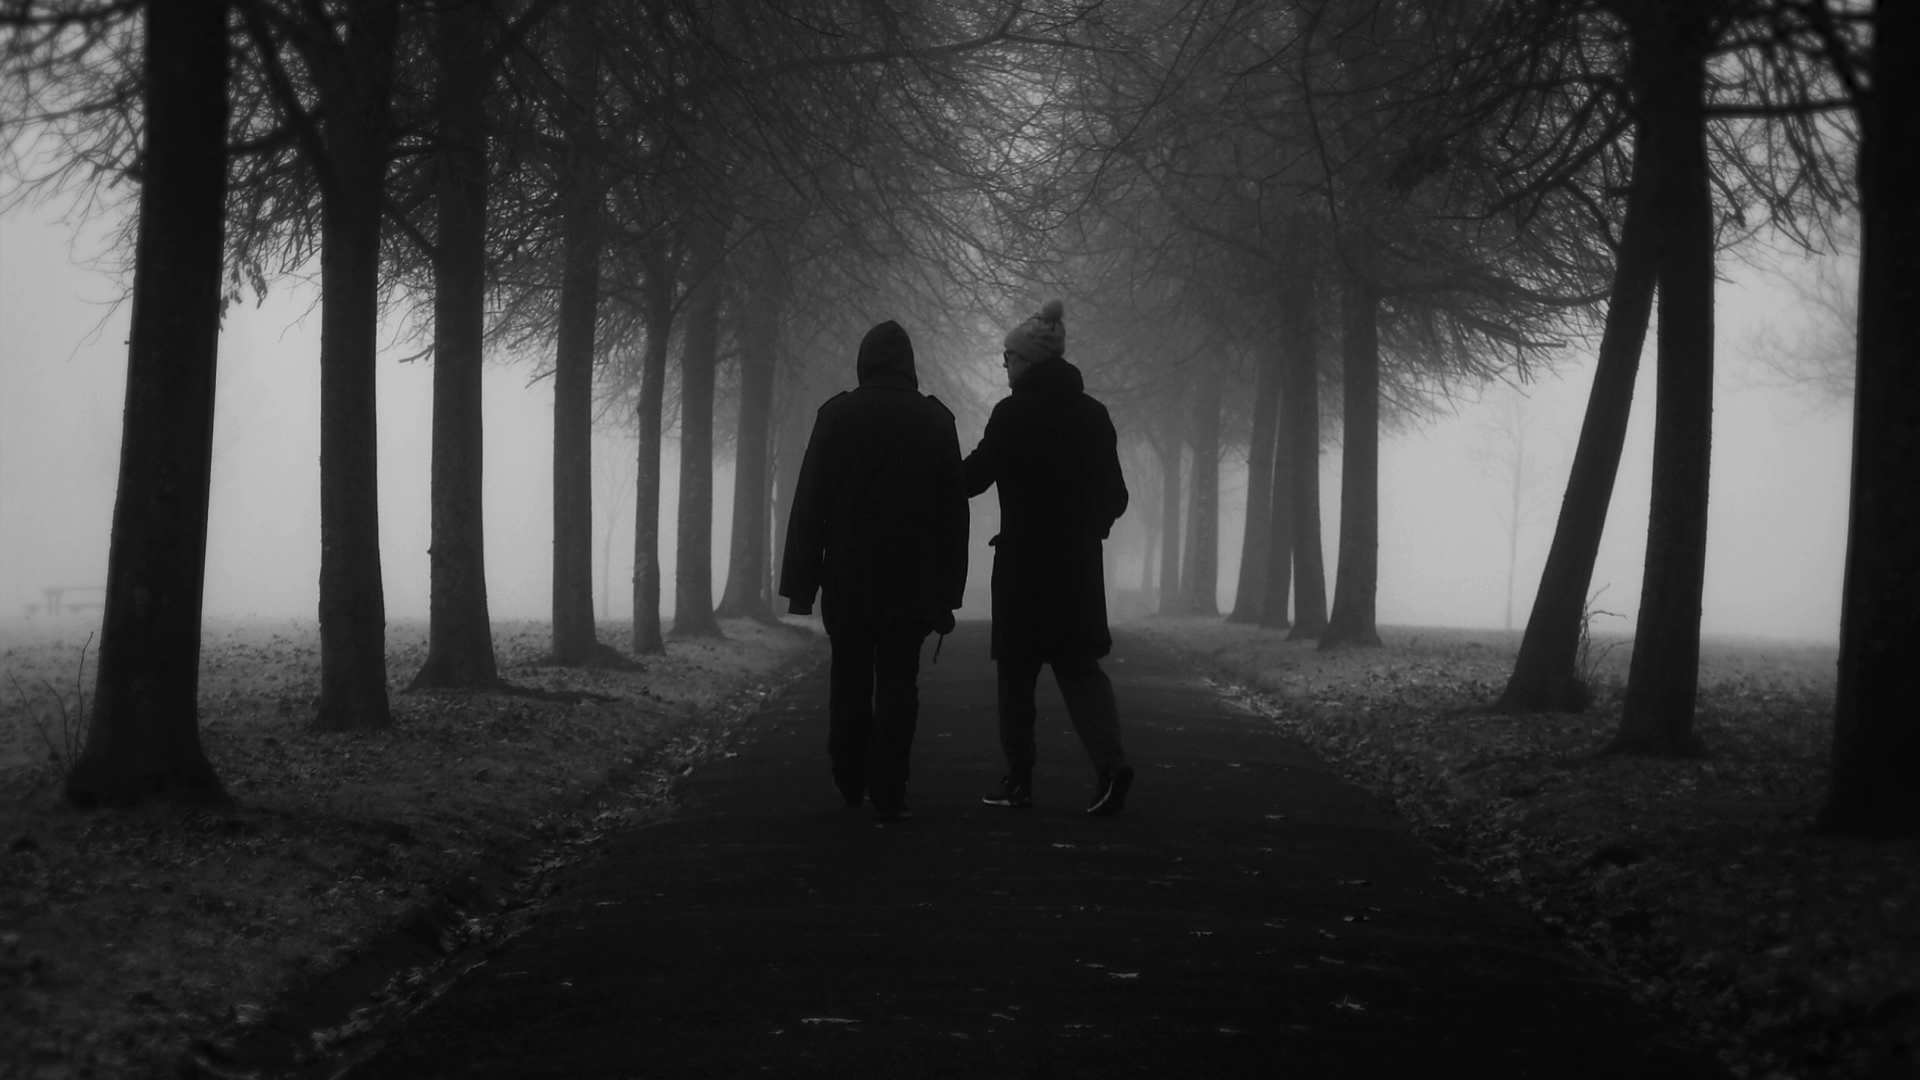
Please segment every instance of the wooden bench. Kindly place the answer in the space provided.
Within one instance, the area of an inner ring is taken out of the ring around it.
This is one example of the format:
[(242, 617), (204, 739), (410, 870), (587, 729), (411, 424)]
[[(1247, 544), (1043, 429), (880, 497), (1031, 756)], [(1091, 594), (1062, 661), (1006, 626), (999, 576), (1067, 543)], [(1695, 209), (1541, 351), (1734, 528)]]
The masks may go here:
[[(43, 603), (28, 603), (24, 605), (29, 618), (42, 611), (50, 615), (75, 614), (87, 609), (104, 609), (106, 586), (51, 586), (42, 588), (45, 599)], [(79, 594), (83, 599), (68, 599), (68, 594)]]

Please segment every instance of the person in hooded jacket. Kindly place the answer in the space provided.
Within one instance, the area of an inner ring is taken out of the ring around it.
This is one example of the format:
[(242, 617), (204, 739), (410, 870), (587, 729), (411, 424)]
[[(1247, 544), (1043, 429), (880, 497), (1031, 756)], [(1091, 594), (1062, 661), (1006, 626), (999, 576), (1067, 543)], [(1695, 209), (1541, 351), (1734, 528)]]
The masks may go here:
[(920, 651), (929, 632), (950, 633), (966, 584), (969, 515), (954, 417), (936, 398), (919, 393), (912, 341), (896, 321), (874, 326), (861, 341), (856, 365), (858, 388), (835, 396), (819, 408), (795, 487), (778, 592), (789, 600), (791, 614), (809, 615), (818, 591), (831, 652), (828, 744), (833, 781), (851, 809), (870, 797), (880, 822), (910, 818), (904, 799), (918, 708), (917, 681)]
[(1034, 760), (1035, 692), (1041, 666), (1051, 665), (1071, 721), (1096, 771), (1090, 814), (1106, 816), (1120, 812), (1135, 776), (1122, 747), (1113, 685), (1097, 663), (1113, 646), (1107, 622), (1102, 544), (1129, 501), (1120, 467), (1115, 430), (1105, 407), (1085, 392), (1080, 370), (1066, 360), (1062, 302), (1054, 300), (1005, 335), (1003, 358), (1012, 394), (995, 405), (979, 445), (963, 462), (969, 498), (997, 485), (1001, 511), (992, 575), (992, 654), (997, 666), (999, 737), (1009, 772), (982, 800), (997, 806), (1031, 807)]

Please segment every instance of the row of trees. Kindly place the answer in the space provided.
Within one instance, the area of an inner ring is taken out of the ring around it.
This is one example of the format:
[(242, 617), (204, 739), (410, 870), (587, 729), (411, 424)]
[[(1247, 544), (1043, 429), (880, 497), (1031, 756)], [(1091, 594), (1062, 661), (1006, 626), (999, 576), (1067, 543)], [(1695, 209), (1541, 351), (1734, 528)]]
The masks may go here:
[[(1584, 708), (1591, 695), (1576, 665), (1593, 568), (1621, 454), (1637, 369), (1657, 299), (1654, 478), (1642, 599), (1616, 751), (1681, 756), (1706, 752), (1694, 730), (1712, 425), (1714, 281), (1718, 256), (1765, 228), (1815, 250), (1831, 249), (1866, 192), (1873, 110), (1899, 108), (1876, 80), (1901, 55), (1879, 30), (1888, 13), (1845, 4), (1724, 0), (1421, 4), (1329, 1), (1204, 7), (1147, 35), (1133, 67), (1089, 60), (1070, 103), (1097, 148), (1074, 212), (1046, 235), (1072, 234), (1058, 279), (1096, 309), (1105, 392), (1132, 410), (1143, 459), (1159, 465), (1161, 609), (1213, 614), (1219, 463), (1224, 431), (1237, 431), (1248, 462), (1246, 537), (1231, 619), (1285, 627), (1294, 582), (1292, 633), (1328, 648), (1376, 643), (1377, 449), (1382, 416), (1427, 409), (1440, 382), (1528, 377), (1570, 332), (1598, 337), (1599, 367), (1553, 546), (1515, 669), (1497, 708), (1521, 713)], [(1887, 400), (1862, 404), (1842, 672), (1867, 672), (1912, 625), (1886, 607), (1920, 551), (1870, 514), (1911, 522), (1889, 485), (1913, 482), (1911, 443)], [(1843, 690), (1837, 712), (1835, 789), (1822, 821), (1829, 829), (1913, 829), (1915, 804), (1898, 790), (1888, 758), (1913, 766), (1917, 734), (1887, 718), (1885, 682), (1868, 697)], [(1322, 423), (1338, 423), (1342, 451), (1340, 535), (1329, 611), (1318, 531), (1317, 455)], [(1185, 531), (1179, 527), (1183, 453), (1191, 453)], [(1319, 416), (1320, 398), (1338, 401), (1338, 416)]]
[[(1715, 253), (1765, 226), (1812, 245), (1862, 208), (1861, 404), (1830, 828), (1910, 831), (1920, 814), (1886, 763), (1914, 764), (1917, 734), (1876, 708), (1913, 625), (1912, 343), (1886, 313), (1912, 283), (1901, 214), (1879, 172), (1903, 165), (1909, 99), (1889, 92), (1912, 36), (1893, 3), (1868, 12), (1835, 0), (1311, 0), (1095, 6), (967, 0), (912, 5), (561, 0), (192, 0), (160, 5), (11, 3), (7, 19), (16, 102), (61, 141), (55, 180), (85, 165), (141, 179), (126, 436), (96, 713), (69, 793), (80, 802), (219, 791), (193, 732), (214, 337), (223, 293), (319, 264), (322, 302), (322, 728), (388, 723), (372, 421), (374, 336), (384, 306), (429, 319), (435, 360), (430, 656), (413, 685), (500, 688), (488, 627), (480, 514), (480, 361), (487, 345), (540, 355), (554, 382), (554, 661), (617, 664), (662, 647), (659, 503), (662, 433), (677, 423), (681, 466), (673, 635), (717, 634), (716, 615), (770, 615), (770, 555), (812, 404), (843, 379), (844, 345), (878, 312), (910, 319), (921, 342), (956, 342), (1003, 318), (1001, 296), (1058, 288), (1079, 311), (1074, 349), (1154, 473), (1161, 600), (1167, 609), (1210, 611), (1218, 584), (1218, 462), (1236, 441), (1249, 456), (1245, 549), (1230, 616), (1339, 646), (1376, 644), (1379, 430), (1456, 380), (1525, 379), (1575, 335), (1598, 335), (1600, 363), (1551, 554), (1502, 709), (1527, 712), (1585, 706), (1574, 654), (1643, 344), (1657, 297), (1655, 471), (1643, 599), (1617, 750), (1692, 754), (1711, 419)], [(633, 636), (626, 654), (600, 639), (593, 612), (589, 435), (598, 414), (638, 433)], [(714, 448), (730, 443), (736, 476), (726, 591), (715, 603), (709, 566)], [(1341, 523), (1329, 596), (1319, 525), (1322, 430), (1339, 430)], [(946, 399), (967, 407), (963, 370), (932, 347), (925, 374)]]
[[(1021, 170), (981, 171), (983, 142), (1012, 122), (985, 90), (1023, 77), (1013, 51), (1045, 50), (1074, 18), (1003, 4), (901, 10), (816, 3), (749, 5), (357, 0), (317, 4), (199, 3), (200, 22), (179, 41), (166, 36), (179, 12), (129, 3), (11, 4), (6, 19), (13, 100), (41, 140), (60, 143), (52, 181), (73, 179), (78, 162), (143, 180), (138, 251), (187, 252), (181, 234), (215, 245), (211, 273), (134, 272), (135, 339), (129, 399), (180, 386), (179, 364), (211, 377), (213, 337), (159, 346), (172, 370), (143, 367), (144, 317), (157, 284), (202, 290), (194, 303), (165, 302), (171, 318), (197, 312), (212, 336), (223, 299), (318, 264), (321, 314), (321, 684), (314, 724), (332, 730), (389, 723), (376, 500), (373, 377), (379, 319), (396, 310), (430, 325), (434, 359), (430, 655), (411, 685), (501, 688), (489, 630), (480, 508), (480, 362), (489, 343), (539, 354), (554, 383), (554, 663), (631, 663), (599, 638), (592, 609), (590, 429), (612, 407), (639, 432), (634, 654), (662, 649), (658, 528), (662, 429), (679, 425), (681, 471), (675, 635), (718, 634), (717, 614), (770, 615), (772, 444), (806, 414), (822, 395), (810, 364), (833, 359), (868, 310), (945, 312), (986, 280), (983, 204)], [(171, 483), (200, 488), (200, 510), (128, 471), (122, 510), (151, 492), (167, 513), (158, 519), (117, 518), (100, 682), (110, 689), (68, 791), (78, 801), (123, 801), (165, 791), (220, 797), (196, 747), (193, 657), (144, 649), (150, 637), (188, 643), (199, 618), (200, 569), (155, 540), (198, 518), (203, 552), (205, 461), (155, 459), (151, 444), (192, 445), (209, 417), (158, 406), (159, 426), (129, 408), (126, 468), (159, 468)], [(710, 571), (714, 443), (732, 443), (737, 481), (728, 591), (715, 605)], [(178, 215), (150, 203), (177, 182), (214, 201), (214, 217)], [(174, 769), (136, 745), (156, 732), (185, 765)], [(730, 387), (734, 429), (718, 432), (717, 386)], [(168, 75), (175, 64), (199, 74), (195, 97)], [(177, 107), (198, 142), (161, 122)], [(136, 677), (122, 662), (132, 652), (152, 669)], [(181, 179), (155, 179), (164, 161)]]

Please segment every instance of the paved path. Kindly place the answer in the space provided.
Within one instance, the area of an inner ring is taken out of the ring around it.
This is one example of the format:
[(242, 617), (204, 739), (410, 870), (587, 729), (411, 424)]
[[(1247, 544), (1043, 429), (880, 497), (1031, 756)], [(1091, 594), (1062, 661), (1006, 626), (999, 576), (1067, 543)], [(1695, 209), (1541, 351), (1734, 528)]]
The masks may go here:
[(1110, 663), (1139, 780), (1124, 815), (1098, 820), (1083, 814), (1092, 779), (1049, 679), (1042, 677), (1040, 762), (1031, 812), (984, 807), (977, 797), (1000, 775), (984, 625), (964, 625), (922, 675), (923, 710), (909, 798), (917, 819), (885, 828), (842, 806), (825, 769), (825, 669), (767, 706), (731, 759), (704, 766), (684, 783), (684, 809), (673, 820), (613, 838), (593, 865), (579, 869), (542, 920), (416, 1018), (353, 1077), (1345, 1077), (1715, 1077), (1711, 1059), (1673, 1045), (1662, 1025), (1584, 969), (1515, 907), (1449, 890), (1448, 868), (1364, 793), (1336, 777), (1300, 744), (1232, 706), (1144, 641), (1123, 638)]

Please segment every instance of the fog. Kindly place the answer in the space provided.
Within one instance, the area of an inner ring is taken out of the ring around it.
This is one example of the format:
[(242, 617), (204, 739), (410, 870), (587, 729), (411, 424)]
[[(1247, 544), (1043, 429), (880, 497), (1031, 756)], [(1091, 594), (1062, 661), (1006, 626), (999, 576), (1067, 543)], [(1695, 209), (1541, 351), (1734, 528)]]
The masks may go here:
[[(103, 251), (106, 222), (77, 229), (47, 206), (0, 216), (0, 617), (16, 617), (48, 587), (103, 583), (117, 467), (127, 310), (112, 306), (123, 284), (87, 261)], [(1766, 378), (1750, 355), (1756, 331), (1774, 327), (1791, 337), (1798, 300), (1776, 277), (1728, 259), (1718, 299), (1719, 345), (1711, 520), (1702, 630), (1710, 634), (1836, 641), (1846, 518), (1850, 417), (1846, 404)], [(1512, 605), (1514, 626), (1523, 626), (1549, 542), (1591, 375), (1591, 357), (1577, 353), (1524, 388), (1464, 389), (1433, 418), (1388, 429), (1381, 449), (1380, 623), (1500, 627), (1508, 621), (1506, 510), (1511, 486), (1496, 476), (1498, 429), (1519, 409), (1529, 427), (1528, 453), (1542, 471), (1521, 518)], [(222, 337), (206, 594), (208, 615), (312, 616), (318, 604), (318, 317), (312, 285), (285, 282), (256, 307), (251, 298), (229, 310)], [(487, 563), (490, 601), (496, 617), (546, 617), (550, 604), (551, 389), (530, 364), (495, 363), (486, 374)], [(387, 331), (380, 380), (381, 535), (388, 616), (424, 617), (428, 605), (430, 363), (400, 361), (422, 347), (394, 326)], [(1640, 584), (1651, 456), (1652, 380), (1643, 366), (1632, 426), (1596, 572), (1600, 608), (1624, 617), (1601, 626), (1630, 634)], [(602, 432), (595, 445), (596, 615), (614, 621), (630, 617), (633, 443), (624, 432)], [(1228, 456), (1222, 480), (1220, 610), (1233, 604), (1245, 500), (1245, 459)], [(1337, 554), (1339, 450), (1333, 444), (1323, 459), (1322, 494), (1329, 589)], [(670, 427), (663, 476), (661, 531), (670, 615), (677, 460)], [(715, 596), (724, 584), (731, 478), (724, 462), (715, 479)], [(1121, 587), (1139, 585), (1138, 515), (1130, 513), (1116, 528)], [(978, 383), (999, 386), (999, 342), (985, 338), (961, 348), (979, 359)], [(962, 408), (963, 450), (977, 438), (980, 408)], [(852, 386), (856, 340), (845, 343), (844, 385)], [(1009, 316), (1024, 315), (1033, 298), (1008, 297)], [(1093, 374), (1101, 358), (1069, 351), (1069, 357)], [(971, 576), (983, 586), (988, 567), (977, 561)]]

